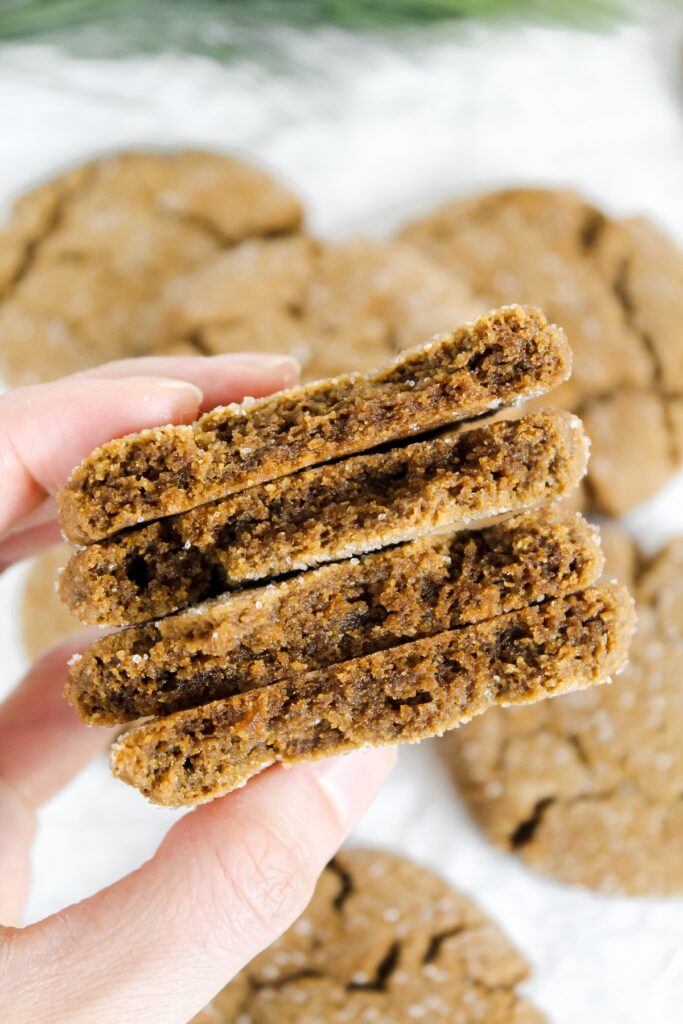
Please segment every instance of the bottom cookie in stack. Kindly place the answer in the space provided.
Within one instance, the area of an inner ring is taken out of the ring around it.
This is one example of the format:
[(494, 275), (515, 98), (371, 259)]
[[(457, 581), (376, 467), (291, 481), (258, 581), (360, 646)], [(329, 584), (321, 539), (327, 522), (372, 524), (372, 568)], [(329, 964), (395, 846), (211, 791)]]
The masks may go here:
[(489, 1024), (541, 1024), (547, 1018), (517, 992), (517, 986), (528, 976), (529, 966), (498, 927), (467, 897), (428, 870), (392, 853), (372, 850), (353, 850), (340, 853), (324, 871), (309, 907), (296, 923), (279, 939), (245, 968), (190, 1024), (279, 1024), (317, 1020), (332, 1024), (413, 1024), (418, 1020), (449, 1023), (483, 1021)]
[(478, 821), (499, 846), (519, 853), (529, 865), (559, 879), (604, 891), (644, 895), (670, 895), (683, 893), (683, 750), (679, 741), (683, 716), (683, 541), (677, 539), (652, 558), (643, 558), (628, 537), (612, 528), (604, 535), (609, 568), (631, 585), (636, 598), (639, 624), (626, 670), (614, 687), (601, 687), (528, 708), (493, 711), (441, 741), (441, 749)]

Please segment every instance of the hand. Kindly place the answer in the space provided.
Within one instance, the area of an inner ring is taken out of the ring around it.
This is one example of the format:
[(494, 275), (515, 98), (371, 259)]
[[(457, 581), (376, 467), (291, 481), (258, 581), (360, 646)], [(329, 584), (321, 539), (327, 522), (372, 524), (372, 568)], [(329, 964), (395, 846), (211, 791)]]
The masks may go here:
[[(17, 927), (28, 885), (30, 845), (34, 834), (36, 810), (70, 780), (109, 741), (109, 730), (84, 728), (62, 696), (66, 659), (88, 644), (85, 638), (63, 644), (39, 660), (0, 708), (0, 1019), (15, 1024), (146, 1024), (185, 1024), (229, 979), (291, 924), (308, 902), (317, 877), (390, 769), (394, 756), (386, 750), (369, 751), (289, 769), (271, 768), (241, 790), (192, 811), (173, 826), (153, 857), (126, 878), (78, 904), (22, 929)], [(252, 356), (225, 356), (210, 358), (143, 359), (112, 364), (55, 383), (18, 390), (0, 398), (0, 568), (59, 538), (52, 494), (65, 483), (70, 471), (90, 450), (111, 437), (167, 422), (189, 422), (203, 409), (251, 395), (262, 395), (295, 382), (296, 366), (289, 360)]]

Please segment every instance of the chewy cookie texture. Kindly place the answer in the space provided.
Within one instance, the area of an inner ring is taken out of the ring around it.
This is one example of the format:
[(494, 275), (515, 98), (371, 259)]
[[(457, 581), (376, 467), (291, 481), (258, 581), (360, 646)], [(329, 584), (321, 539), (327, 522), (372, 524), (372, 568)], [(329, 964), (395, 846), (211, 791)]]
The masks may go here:
[(492, 409), (543, 393), (566, 379), (570, 371), (570, 351), (563, 333), (548, 324), (541, 312), (517, 306), (499, 310), (400, 357), (394, 364), (366, 376), (355, 374), (295, 388), (274, 396), (212, 411), (190, 426), (162, 427), (106, 443), (77, 467), (66, 489), (58, 497), (63, 531), (74, 541), (88, 543), (144, 521), (175, 514), (311, 466), (485, 413)]
[(632, 603), (624, 587), (607, 584), (496, 617), (486, 622), (448, 631), (270, 685), (134, 726), (112, 747), (113, 774), (137, 788), (153, 802), (173, 807), (206, 801), (244, 784), (249, 778), (275, 762), (291, 764), (347, 751), (362, 746), (416, 741), (448, 730), (495, 705), (523, 704), (602, 681), (623, 667), (634, 622)]
[(462, 523), (548, 501), (571, 492), (585, 471), (587, 446), (580, 422), (568, 412), (536, 412), (515, 420), (507, 420), (321, 466), (250, 489), (225, 500), (146, 525), (76, 552), (60, 577), (60, 593), (67, 606), (86, 623), (129, 624), (162, 615), (242, 583), (347, 557), (403, 541), (455, 523)]
[(104, 637), (71, 664), (66, 693), (84, 721), (105, 725), (171, 712), (225, 697), (399, 644), (479, 621), (587, 587), (601, 574), (603, 561), (596, 533), (579, 515), (552, 508), (523, 514), (481, 530), (430, 537), (369, 555), (318, 568), (278, 583), (238, 592), (155, 622)]
[(515, 991), (528, 974), (528, 965), (497, 926), (471, 900), (431, 872), (397, 855), (377, 850), (353, 850), (341, 852), (323, 872), (309, 907), (292, 927), (246, 967), (190, 1024), (286, 1024), (311, 1020), (334, 1024), (363, 1022), (411, 1024), (418, 1020), (447, 1024), (460, 1020), (490, 1024), (543, 1024), (545, 1017)]
[(626, 535), (613, 528), (603, 533), (608, 569), (629, 583), (636, 598), (638, 626), (631, 649), (629, 664), (615, 686), (600, 687), (530, 708), (493, 711), (440, 741), (441, 749), (478, 821), (498, 845), (518, 853), (530, 866), (562, 880), (610, 893), (667, 896), (683, 894), (683, 749), (680, 741), (683, 713), (683, 539), (676, 540), (646, 559)]

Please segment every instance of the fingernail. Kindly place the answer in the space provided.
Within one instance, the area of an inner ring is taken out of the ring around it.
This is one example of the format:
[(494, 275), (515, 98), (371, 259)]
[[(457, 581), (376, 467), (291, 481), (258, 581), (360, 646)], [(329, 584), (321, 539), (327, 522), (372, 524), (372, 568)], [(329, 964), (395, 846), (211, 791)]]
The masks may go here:
[(328, 799), (343, 829), (347, 831), (357, 819), (373, 797), (376, 790), (389, 773), (395, 761), (396, 753), (395, 748), (371, 748), (325, 759), (311, 763), (309, 767)]
[(185, 391), (192, 394), (197, 403), (200, 404), (203, 400), (203, 392), (199, 387), (191, 382), (173, 379), (153, 379), (154, 386), (159, 388), (180, 391)]
[(237, 371), (241, 370), (248, 373), (264, 373), (270, 375), (277, 375), (285, 386), (290, 386), (298, 382), (301, 369), (299, 361), (294, 356), (282, 355), (240, 353), (214, 357), (230, 362)]

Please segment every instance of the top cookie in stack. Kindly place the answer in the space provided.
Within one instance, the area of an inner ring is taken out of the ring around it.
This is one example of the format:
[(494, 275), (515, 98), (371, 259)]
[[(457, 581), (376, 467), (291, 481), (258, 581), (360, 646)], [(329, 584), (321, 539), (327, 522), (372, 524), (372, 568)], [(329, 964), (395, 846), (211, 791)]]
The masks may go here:
[(257, 401), (251, 399), (209, 412), (193, 425), (160, 427), (105, 444), (82, 462), (58, 497), (63, 528), (68, 538), (83, 544), (101, 539), (130, 526), (185, 511), (312, 466), (417, 435), (543, 394), (567, 378), (571, 368), (569, 347), (562, 331), (549, 325), (540, 312), (516, 306), (495, 312), (402, 356), (391, 365), (370, 375), (352, 374), (303, 386)]

